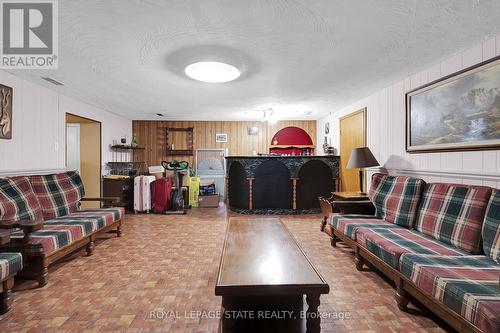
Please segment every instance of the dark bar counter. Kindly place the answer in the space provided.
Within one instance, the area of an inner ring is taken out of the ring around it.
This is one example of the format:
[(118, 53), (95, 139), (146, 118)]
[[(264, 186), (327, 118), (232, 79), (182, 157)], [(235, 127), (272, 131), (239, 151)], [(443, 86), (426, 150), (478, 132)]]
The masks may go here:
[(229, 208), (233, 211), (244, 214), (292, 214), (319, 213), (319, 207), (318, 196), (330, 196), (331, 192), (338, 189), (340, 156), (230, 156), (226, 158), (227, 200)]

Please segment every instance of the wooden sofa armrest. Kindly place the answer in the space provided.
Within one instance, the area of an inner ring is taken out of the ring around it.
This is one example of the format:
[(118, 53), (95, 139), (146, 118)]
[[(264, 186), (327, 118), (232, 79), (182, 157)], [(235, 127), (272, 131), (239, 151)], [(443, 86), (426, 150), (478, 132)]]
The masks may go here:
[(10, 237), (11, 231), (9, 230), (0, 230), (0, 245), (6, 244), (10, 242)]
[(85, 201), (89, 202), (94, 201), (98, 201), (102, 203), (104, 207), (113, 207), (113, 205), (118, 203), (120, 202), (120, 198), (118, 197), (87, 197), (79, 199), (81, 202)]
[(371, 215), (375, 215), (375, 208), (373, 204), (369, 201), (332, 201), (330, 203), (332, 207), (332, 212), (336, 213), (345, 214), (350, 214)]
[(318, 198), (320, 205), (321, 210), (324, 217), (328, 217), (330, 213), (332, 213), (333, 212), (331, 204), (332, 201), (333, 203), (333, 196), (332, 196), (328, 198), (324, 197), (318, 197)]
[(18, 221), (0, 221), (0, 229), (12, 229), (17, 228), (22, 229), (24, 234), (23, 243), (29, 243), (31, 240), (31, 234), (35, 231), (43, 229), (43, 220), (22, 220)]

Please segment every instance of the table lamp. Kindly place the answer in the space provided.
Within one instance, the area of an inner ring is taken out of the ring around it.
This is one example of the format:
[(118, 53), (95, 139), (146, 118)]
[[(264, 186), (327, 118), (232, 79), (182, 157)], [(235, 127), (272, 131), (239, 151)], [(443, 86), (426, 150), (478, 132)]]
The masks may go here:
[(346, 168), (350, 169), (359, 168), (359, 172), (360, 194), (365, 195), (363, 188), (363, 168), (375, 166), (379, 166), (378, 162), (368, 147), (361, 147), (359, 148), (354, 148), (352, 151), (348, 162)]

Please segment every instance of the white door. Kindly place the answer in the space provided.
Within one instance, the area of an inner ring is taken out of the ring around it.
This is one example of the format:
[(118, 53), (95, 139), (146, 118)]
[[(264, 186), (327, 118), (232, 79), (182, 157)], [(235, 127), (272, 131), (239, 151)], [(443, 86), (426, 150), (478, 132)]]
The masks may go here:
[(67, 170), (76, 170), (80, 172), (80, 124), (66, 124), (66, 164)]

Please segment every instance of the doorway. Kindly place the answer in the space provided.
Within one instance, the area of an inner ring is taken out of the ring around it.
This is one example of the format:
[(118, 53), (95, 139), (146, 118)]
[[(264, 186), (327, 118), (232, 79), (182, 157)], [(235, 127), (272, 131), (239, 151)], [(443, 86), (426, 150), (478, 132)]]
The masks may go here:
[[(346, 168), (352, 149), (366, 146), (366, 113), (367, 109), (364, 108), (340, 118), (340, 148), (341, 170), (341, 190), (346, 192), (355, 191), (359, 191), (359, 178), (357, 169), (348, 169)], [(366, 179), (364, 181), (366, 184)]]
[[(79, 171), (84, 187), (86, 197), (101, 197), (101, 122), (67, 113), (66, 114), (66, 166), (67, 170), (75, 170)], [(82, 209), (100, 208), (100, 204), (97, 202), (82, 202)]]

